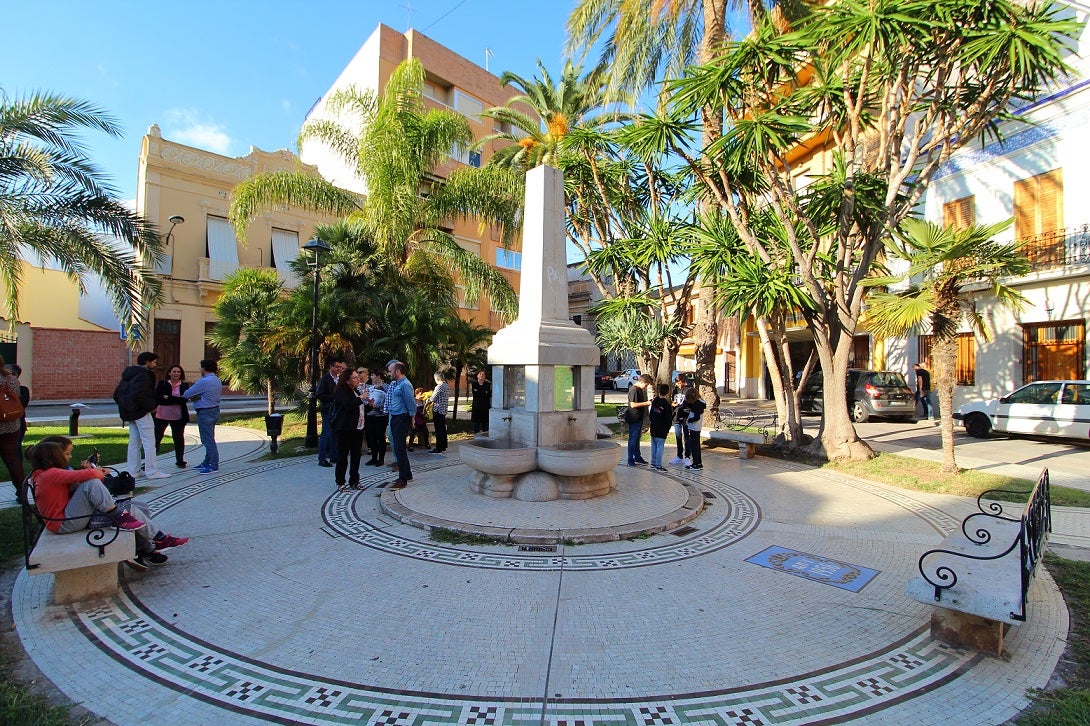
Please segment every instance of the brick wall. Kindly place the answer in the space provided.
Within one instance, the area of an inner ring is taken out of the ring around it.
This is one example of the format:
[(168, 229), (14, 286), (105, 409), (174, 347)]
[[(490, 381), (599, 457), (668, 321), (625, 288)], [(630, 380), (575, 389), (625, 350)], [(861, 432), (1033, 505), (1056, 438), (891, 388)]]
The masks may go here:
[(111, 397), (127, 361), (126, 349), (117, 332), (42, 328), (33, 328), (33, 354), (31, 365), (33, 372), (32, 396), (34, 400), (75, 400)]

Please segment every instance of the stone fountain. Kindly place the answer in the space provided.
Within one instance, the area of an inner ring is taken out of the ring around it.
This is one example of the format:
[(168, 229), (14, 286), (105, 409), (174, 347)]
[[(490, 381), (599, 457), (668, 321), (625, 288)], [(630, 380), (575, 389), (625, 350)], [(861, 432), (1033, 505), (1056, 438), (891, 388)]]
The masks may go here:
[(470, 490), (489, 497), (537, 501), (592, 498), (608, 494), (616, 485), (615, 471), (622, 449), (616, 442), (597, 440), (593, 369), (601, 355), (589, 331), (571, 322), (568, 310), (564, 193), (562, 173), (543, 165), (527, 173), (519, 314), (513, 323), (497, 332), (488, 351), (488, 362), (493, 368), (493, 396), (489, 419), (491, 437), (475, 439), (460, 446), (461, 461), (473, 470)]

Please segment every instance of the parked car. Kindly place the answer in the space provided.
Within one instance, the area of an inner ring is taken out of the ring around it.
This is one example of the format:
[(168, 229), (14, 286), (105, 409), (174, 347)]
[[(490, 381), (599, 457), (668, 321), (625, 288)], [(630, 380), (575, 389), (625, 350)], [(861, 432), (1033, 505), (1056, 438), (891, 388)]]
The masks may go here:
[(613, 381), (613, 387), (617, 390), (628, 390), (634, 381), (639, 377), (640, 373), (639, 369), (628, 369), (614, 376)]
[[(863, 423), (873, 416), (910, 420), (915, 419), (916, 405), (914, 393), (908, 386), (902, 374), (895, 371), (882, 371), (849, 369), (846, 379), (847, 402), (851, 418), (855, 423)], [(804, 412), (821, 413), (823, 409), (823, 374), (818, 370), (808, 378), (802, 389), (801, 406)]]
[(695, 383), (695, 373), (686, 371), (675, 370), (671, 373), (670, 384), (672, 385), (676, 382), (678, 375), (683, 375), (687, 382), (688, 386), (692, 387)]
[(953, 419), (961, 421), (970, 437), (985, 438), (993, 431), (1012, 434), (1032, 434), (1086, 439), (1090, 438), (1090, 380), (1068, 380), (1064, 381), (1040, 381), (1029, 384), (1001, 398), (965, 404), (954, 410)]
[(604, 389), (608, 390), (613, 388), (613, 376), (608, 373), (602, 372), (596, 367), (594, 374), (594, 383), (595, 389)]

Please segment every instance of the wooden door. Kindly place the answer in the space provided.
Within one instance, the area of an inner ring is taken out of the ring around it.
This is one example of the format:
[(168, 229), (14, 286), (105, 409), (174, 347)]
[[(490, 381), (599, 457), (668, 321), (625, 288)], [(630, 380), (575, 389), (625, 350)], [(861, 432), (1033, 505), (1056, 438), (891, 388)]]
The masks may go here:
[(180, 320), (156, 318), (154, 322), (154, 345), (153, 350), (159, 357), (159, 367), (161, 371), (166, 371), (169, 367), (180, 363), (180, 334), (181, 324)]

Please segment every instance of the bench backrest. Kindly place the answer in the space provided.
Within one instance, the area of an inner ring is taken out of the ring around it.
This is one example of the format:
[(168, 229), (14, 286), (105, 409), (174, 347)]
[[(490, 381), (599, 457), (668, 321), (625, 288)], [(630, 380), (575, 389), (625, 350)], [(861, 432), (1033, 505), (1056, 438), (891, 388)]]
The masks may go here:
[[(977, 500), (978, 512), (971, 514), (964, 519), (961, 526), (962, 533), (969, 542), (993, 553), (977, 555), (940, 548), (927, 551), (918, 560), (918, 569), (925, 580), (933, 586), (936, 602), (941, 602), (943, 591), (950, 589), (957, 583), (958, 575), (951, 565), (950, 559), (942, 560), (941, 564), (932, 569), (925, 567), (925, 559), (938, 554), (971, 560), (998, 560), (1008, 556), (1017, 548), (1021, 587), (1019, 611), (1009, 613), (1012, 620), (1025, 621), (1028, 593), (1037, 567), (1043, 554), (1051, 528), (1051, 506), (1048, 469), (1040, 475), (1018, 519), (1007, 515), (1001, 502), (989, 500), (985, 503), (985, 497), (999, 493), (1024, 494), (1005, 490), (990, 490), (982, 493)], [(997, 553), (995, 545), (991, 547), (992, 531), (988, 524), (989, 520), (1009, 528), (1013, 522), (1018, 524), (1018, 534), (1010, 544)]]

